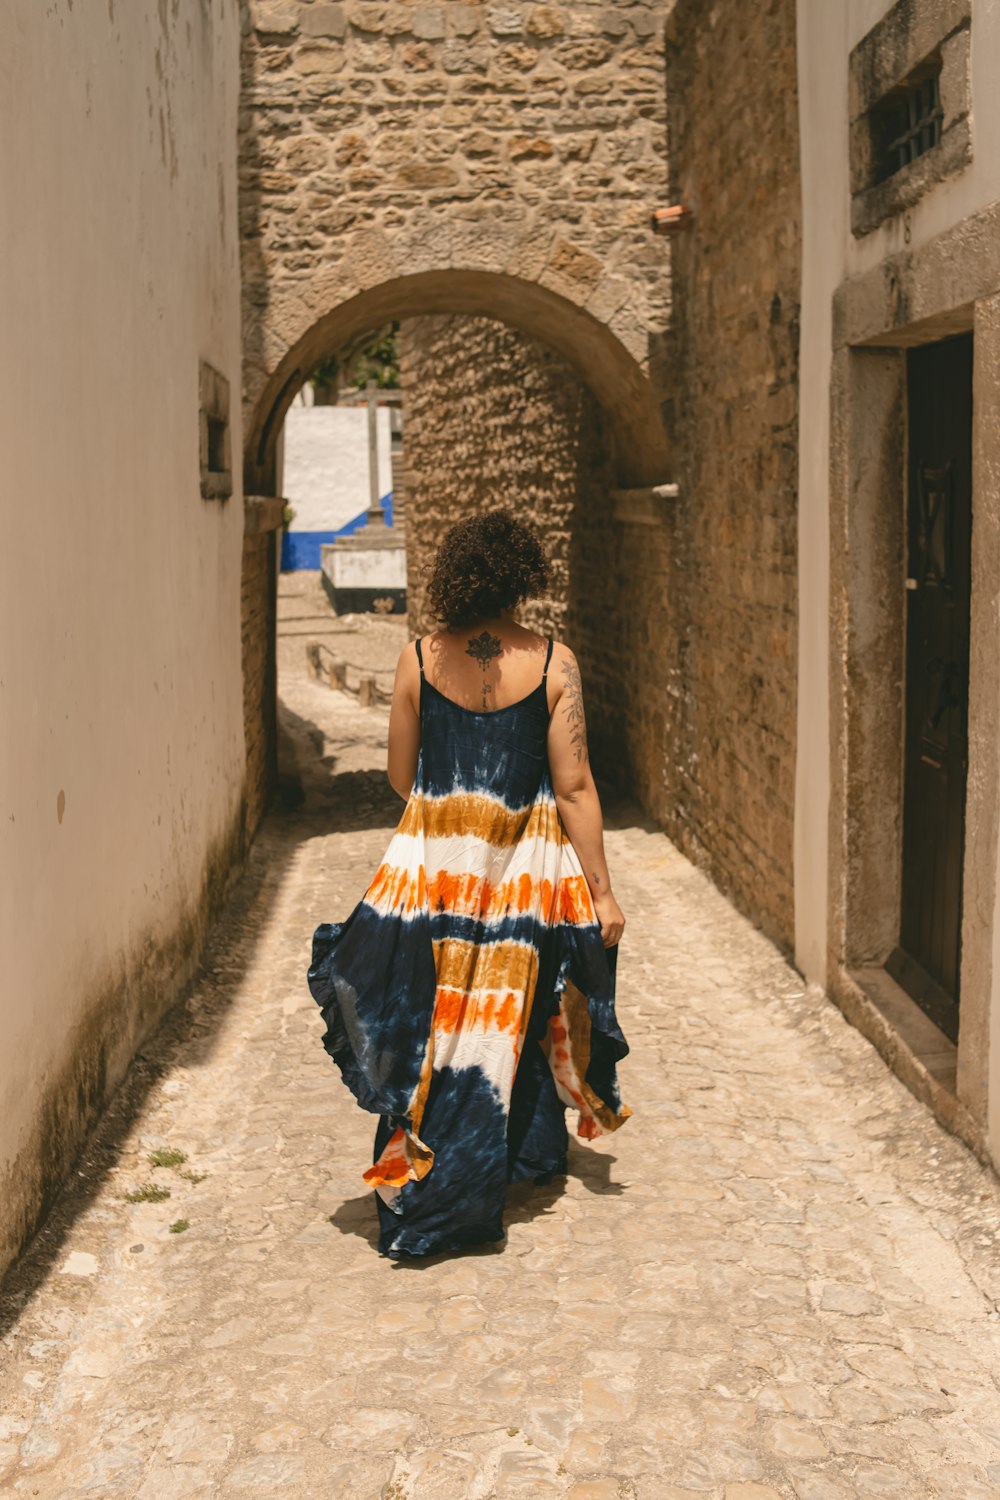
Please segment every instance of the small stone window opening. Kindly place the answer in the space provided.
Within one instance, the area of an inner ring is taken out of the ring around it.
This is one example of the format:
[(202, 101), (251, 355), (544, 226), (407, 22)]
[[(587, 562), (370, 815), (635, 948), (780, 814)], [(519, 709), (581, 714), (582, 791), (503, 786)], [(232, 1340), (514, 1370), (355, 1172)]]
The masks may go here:
[(199, 371), (200, 426), (199, 447), (201, 496), (206, 499), (227, 499), (232, 493), (230, 427), (229, 420), (230, 398), (229, 382), (224, 376), (205, 361), (201, 361)]
[(881, 99), (871, 112), (873, 178), (876, 183), (883, 182), (938, 144), (941, 140), (943, 115), (940, 94), (941, 57), (933, 56), (927, 60), (905, 80)]
[(209, 415), (207, 419), (208, 433), (208, 468), (211, 473), (220, 473), (225, 471), (227, 467), (225, 455), (226, 421)]
[(970, 41), (971, 35), (971, 0), (897, 0), (851, 51), (848, 70), (849, 158), (852, 233), (859, 238), (912, 207), (941, 182), (962, 172), (972, 162)]

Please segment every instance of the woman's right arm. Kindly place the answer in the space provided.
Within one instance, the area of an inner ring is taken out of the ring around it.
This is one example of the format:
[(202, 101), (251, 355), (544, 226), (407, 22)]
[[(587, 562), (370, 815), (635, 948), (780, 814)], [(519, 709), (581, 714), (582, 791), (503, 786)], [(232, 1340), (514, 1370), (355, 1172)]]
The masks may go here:
[(387, 772), (390, 783), (399, 796), (405, 800), (409, 798), (415, 776), (420, 745), (419, 691), (419, 666), (414, 645), (411, 641), (403, 650), (398, 660), (391, 704), (388, 737)]
[(560, 689), (550, 720), (548, 739), (548, 756), (556, 804), (567, 834), (580, 860), (592, 897), (604, 945), (611, 948), (620, 940), (625, 919), (613, 894), (603, 846), (603, 823), (600, 803), (589, 762), (581, 679), (576, 659), (568, 648), (559, 644), (553, 651), (554, 674)]

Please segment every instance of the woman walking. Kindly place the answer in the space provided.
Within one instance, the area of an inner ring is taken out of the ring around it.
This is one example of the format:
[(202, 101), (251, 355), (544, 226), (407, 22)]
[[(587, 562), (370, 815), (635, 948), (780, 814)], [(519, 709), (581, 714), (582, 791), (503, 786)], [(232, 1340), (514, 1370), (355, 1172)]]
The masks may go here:
[(629, 1051), (614, 1014), (615, 957), (624, 919), (612, 892), (604, 854), (600, 804), (589, 765), (580, 677), (572, 651), (516, 624), (514, 610), (548, 586), (548, 565), (536, 532), (504, 508), (454, 525), (436, 552), (428, 600), (443, 628), (404, 648), (397, 667), (389, 725), (388, 776), (407, 805), (382, 862), (361, 902), (343, 923), (318, 926), (307, 980), (327, 1026), (323, 1042), (361, 1106), (380, 1115), (372, 1167), (363, 1175), (376, 1192), (384, 1256), (421, 1256), (503, 1238), (505, 1185), (528, 1177), (540, 1182), (566, 1171), (566, 1107), (579, 1111), (578, 1134), (587, 1139), (618, 1128), (631, 1112), (620, 1102), (615, 1065)]

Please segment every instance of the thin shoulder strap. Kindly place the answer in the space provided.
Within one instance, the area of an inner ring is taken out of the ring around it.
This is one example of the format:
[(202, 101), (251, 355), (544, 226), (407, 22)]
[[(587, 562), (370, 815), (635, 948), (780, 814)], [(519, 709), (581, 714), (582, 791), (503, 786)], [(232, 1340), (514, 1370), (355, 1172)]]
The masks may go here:
[(548, 638), (548, 647), (541, 682), (545, 682), (547, 678), (547, 673), (552, 654), (553, 646), (553, 638)]
[(415, 646), (421, 677), (424, 678), (424, 668), (422, 650), (422, 638), (415, 639)]

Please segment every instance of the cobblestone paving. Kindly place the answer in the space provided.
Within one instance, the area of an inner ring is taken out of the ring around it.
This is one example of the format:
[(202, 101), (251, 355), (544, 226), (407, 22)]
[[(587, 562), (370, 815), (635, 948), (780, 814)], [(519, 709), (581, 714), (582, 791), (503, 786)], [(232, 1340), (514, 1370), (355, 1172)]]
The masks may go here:
[(280, 575), (278, 605), (278, 662), (283, 681), (300, 675), (306, 642), (314, 641), (322, 645), (324, 666), (338, 660), (347, 666), (347, 687), (355, 693), (361, 675), (374, 676), (380, 696), (387, 699), (391, 694), (398, 654), (408, 638), (405, 616), (400, 615), (384, 616), (365, 614), (336, 615), (322, 586), (320, 572), (311, 570), (301, 570)]
[[(175, 1500), (198, 1495), (338, 1500), (623, 1500), (841, 1500), (845, 1497), (974, 1500), (1000, 1495), (998, 1184), (907, 1095), (870, 1049), (637, 813), (612, 810), (608, 854), (629, 922), (620, 957), (620, 1010), (633, 1050), (621, 1073), (635, 1116), (614, 1138), (573, 1148), (565, 1182), (512, 1190), (504, 1248), (416, 1265), (377, 1257), (373, 1202), (361, 1183), (375, 1123), (357, 1109), (320, 1045), (320, 1021), (303, 979), (315, 923), (347, 912), (367, 882), (400, 809), (380, 772), (385, 715), (296, 675), (288, 655), (282, 690), (303, 776), (305, 800), (268, 818), (198, 982), (143, 1052), (49, 1223), (8, 1285), (0, 1405), (0, 1496), (52, 1500)], [(122, 1195), (151, 1183), (170, 1198), (129, 1204)], [(151, 1165), (154, 1150), (185, 1152), (183, 1164)]]

